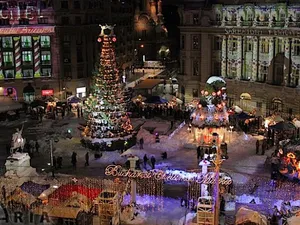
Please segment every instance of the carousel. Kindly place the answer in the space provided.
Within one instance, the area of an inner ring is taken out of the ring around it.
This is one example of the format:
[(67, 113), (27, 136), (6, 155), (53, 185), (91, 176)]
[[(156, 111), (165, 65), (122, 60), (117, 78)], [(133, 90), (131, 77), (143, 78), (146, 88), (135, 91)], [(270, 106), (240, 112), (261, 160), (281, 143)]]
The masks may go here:
[(229, 133), (233, 130), (228, 130), (229, 120), (228, 111), (226, 105), (227, 98), (226, 89), (226, 84), (223, 79), (218, 77), (217, 79), (213, 79), (209, 78), (207, 82), (205, 90), (201, 90), (201, 97), (191, 115), (191, 123), (188, 128), (190, 132), (194, 134), (194, 140), (199, 143), (199, 147), (201, 151), (205, 151), (205, 155), (215, 155), (216, 153), (214, 146), (218, 143), (220, 143), (225, 155), (227, 155), (227, 146), (226, 141), (228, 141), (230, 135)]
[(283, 148), (279, 149), (277, 156), (279, 159), (279, 172), (286, 177), (291, 180), (300, 180), (300, 146), (291, 145), (284, 150), (282, 149)]

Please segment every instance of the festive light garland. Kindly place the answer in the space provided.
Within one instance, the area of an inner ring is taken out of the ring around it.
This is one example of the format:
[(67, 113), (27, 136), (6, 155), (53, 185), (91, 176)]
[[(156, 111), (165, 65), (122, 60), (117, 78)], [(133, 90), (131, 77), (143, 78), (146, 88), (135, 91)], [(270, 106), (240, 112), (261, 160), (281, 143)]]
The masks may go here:
[[(130, 120), (126, 111), (125, 112), (126, 103), (124, 98), (124, 94), (121, 87), (119, 71), (117, 69), (115, 53), (113, 43), (118, 41), (111, 31), (109, 35), (105, 35), (102, 31), (102, 36), (98, 38), (98, 42), (102, 43), (102, 46), (100, 60), (100, 64), (97, 72), (94, 77), (94, 89), (87, 100), (84, 110), (87, 115), (87, 126), (83, 133), (83, 136), (88, 136), (94, 138), (112, 138), (128, 136), (133, 130)], [(104, 28), (108, 30), (112, 28)]]

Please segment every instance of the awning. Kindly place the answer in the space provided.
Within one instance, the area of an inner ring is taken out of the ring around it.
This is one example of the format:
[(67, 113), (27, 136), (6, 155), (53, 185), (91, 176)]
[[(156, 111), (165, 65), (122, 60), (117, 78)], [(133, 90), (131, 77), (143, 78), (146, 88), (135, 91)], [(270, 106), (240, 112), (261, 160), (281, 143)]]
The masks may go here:
[(134, 89), (152, 89), (159, 84), (163, 82), (163, 80), (161, 79), (148, 79), (144, 80), (136, 86), (135, 85)]

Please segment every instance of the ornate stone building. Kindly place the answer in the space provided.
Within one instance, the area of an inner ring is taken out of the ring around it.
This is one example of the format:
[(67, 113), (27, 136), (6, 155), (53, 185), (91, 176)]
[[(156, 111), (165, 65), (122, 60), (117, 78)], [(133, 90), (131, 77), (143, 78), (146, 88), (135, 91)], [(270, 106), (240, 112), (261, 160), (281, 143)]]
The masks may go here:
[(163, 60), (166, 57), (168, 57), (169, 51), (168, 31), (164, 25), (164, 20), (162, 12), (162, 0), (136, 0), (135, 18), (134, 23), (135, 28), (136, 58), (137, 61), (145, 61), (161, 59)]
[(289, 3), (241, 4), (235, 5), (217, 4), (204, 7), (199, 5), (181, 7), (179, 11), (181, 22), (180, 30), (181, 34), (181, 48), (180, 61), (181, 65), (179, 79), (182, 85), (181, 92), (187, 102), (198, 97), (200, 91), (205, 85), (206, 80), (212, 75), (225, 77), (228, 90), (229, 104), (236, 104), (248, 110), (257, 109), (263, 114), (268, 114), (275, 110), (287, 115), (300, 113), (300, 39), (300, 3), (296, 3)]

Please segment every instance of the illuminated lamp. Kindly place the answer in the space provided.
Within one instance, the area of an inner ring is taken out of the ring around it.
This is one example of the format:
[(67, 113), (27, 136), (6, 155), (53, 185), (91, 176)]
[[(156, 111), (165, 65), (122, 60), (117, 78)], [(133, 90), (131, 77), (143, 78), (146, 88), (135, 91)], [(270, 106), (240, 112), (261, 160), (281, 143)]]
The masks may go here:
[(102, 42), (102, 38), (99, 37), (97, 40), (100, 44)]
[(112, 40), (114, 42), (118, 41), (117, 40), (116, 37), (113, 37)]
[(295, 154), (290, 152), (290, 153), (287, 154), (288, 159), (289, 158), (294, 159), (296, 158)]

